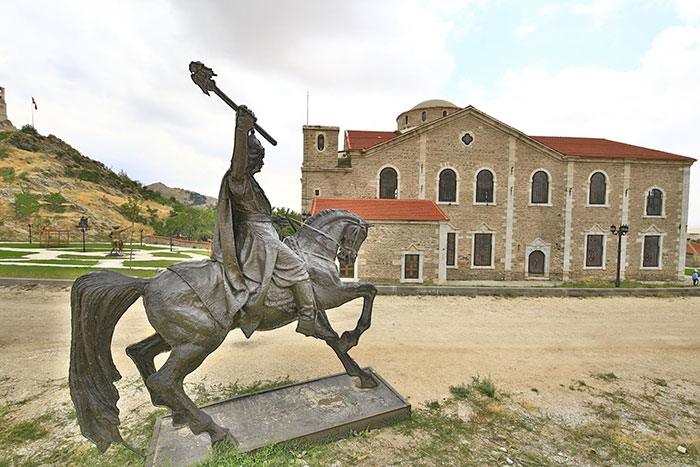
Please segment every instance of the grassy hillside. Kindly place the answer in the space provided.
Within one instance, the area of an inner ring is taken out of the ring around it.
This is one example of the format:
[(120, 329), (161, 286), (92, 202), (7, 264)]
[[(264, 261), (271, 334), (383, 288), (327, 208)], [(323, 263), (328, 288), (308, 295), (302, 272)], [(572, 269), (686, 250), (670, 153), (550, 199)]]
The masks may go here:
[(20, 130), (12, 129), (0, 131), (0, 240), (26, 240), (28, 236), (28, 223), (32, 223), (35, 234), (42, 227), (70, 229), (72, 237), (82, 235), (76, 227), (82, 215), (89, 219), (88, 237), (92, 239), (104, 239), (108, 230), (113, 226), (125, 227), (131, 225), (131, 219), (136, 219), (135, 230), (137, 235), (142, 228), (145, 234), (154, 233), (154, 226), (162, 231), (167, 220), (173, 217), (173, 210), (181, 211), (184, 207), (174, 199), (168, 199), (133, 180), (124, 172), (116, 173), (100, 162), (85, 156), (71, 146), (54, 135), (45, 136), (38, 134), (32, 126), (25, 126)]

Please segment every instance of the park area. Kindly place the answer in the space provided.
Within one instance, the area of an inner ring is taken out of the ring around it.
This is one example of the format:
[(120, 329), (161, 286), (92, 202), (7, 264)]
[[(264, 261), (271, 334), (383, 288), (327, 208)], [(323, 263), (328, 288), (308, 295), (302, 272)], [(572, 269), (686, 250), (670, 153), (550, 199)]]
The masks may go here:
[[(59, 279), (72, 280), (92, 270), (103, 269), (117, 270), (137, 277), (151, 277), (173, 263), (195, 259), (203, 259), (210, 255), (205, 242), (186, 242), (200, 246), (199, 248), (177, 246), (148, 244), (124, 244), (123, 256), (108, 256), (111, 250), (110, 243), (86, 243), (84, 249), (81, 243), (73, 243), (69, 246), (44, 248), (37, 243), (0, 242), (0, 277), (7, 278)], [(183, 241), (175, 239), (176, 244)]]
[[(216, 450), (203, 465), (505, 465), (699, 465), (700, 449), (700, 297), (665, 297), (661, 291), (656, 297), (556, 298), (377, 296), (372, 325), (351, 353), (359, 364), (371, 366), (413, 405), (413, 419), (375, 430), (351, 433), (348, 437), (312, 445), (285, 444), (244, 455), (229, 449)], [(0, 465), (143, 465), (146, 461), (120, 446), (112, 446), (104, 456), (79, 434), (67, 384), (70, 338), (70, 287), (53, 285), (11, 285), (0, 288), (0, 400)], [(186, 381), (186, 389), (199, 404), (246, 392), (341, 372), (342, 366), (325, 343), (296, 334), (292, 325), (278, 330), (255, 333), (248, 341), (237, 329)], [(155, 418), (168, 412), (152, 406), (135, 367), (125, 354), (124, 347), (152, 333), (139, 300), (117, 325), (111, 353), (123, 377), (118, 383), (123, 436), (139, 448), (147, 451)], [(328, 312), (337, 330), (353, 328), (362, 307), (358, 301)]]

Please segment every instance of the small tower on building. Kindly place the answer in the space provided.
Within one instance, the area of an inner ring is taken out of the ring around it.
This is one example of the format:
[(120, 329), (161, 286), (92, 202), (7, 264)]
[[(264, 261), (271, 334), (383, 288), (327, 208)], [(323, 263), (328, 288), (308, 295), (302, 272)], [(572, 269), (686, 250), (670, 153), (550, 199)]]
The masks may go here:
[(5, 88), (0, 86), (0, 122), (2, 122), (8, 119), (7, 117), (7, 113), (5, 97)]

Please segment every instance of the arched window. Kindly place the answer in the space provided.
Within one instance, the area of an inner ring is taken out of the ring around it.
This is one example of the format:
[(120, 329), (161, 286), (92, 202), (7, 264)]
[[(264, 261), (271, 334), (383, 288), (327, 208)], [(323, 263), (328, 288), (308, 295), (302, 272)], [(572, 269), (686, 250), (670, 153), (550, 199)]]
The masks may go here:
[(447, 112), (445, 109), (442, 114), (443, 117), (447, 116)]
[(538, 171), (533, 174), (532, 180), (531, 195), (531, 204), (547, 204), (549, 201), (548, 197), (549, 193), (549, 185), (548, 176), (546, 172), (542, 171)]
[(604, 205), (606, 202), (606, 178), (604, 174), (600, 172), (597, 172), (592, 175), (590, 179), (589, 194), (589, 204), (594, 205)]
[(325, 147), (325, 139), (323, 134), (319, 134), (317, 138), (317, 147), (319, 151), (323, 151)]
[(457, 202), (457, 180), (456, 173), (451, 169), (448, 168), (441, 171), (439, 175), (439, 185), (438, 202)]
[(480, 171), (477, 175), (476, 182), (476, 188), (475, 199), (477, 203), (488, 203), (493, 202), (493, 175), (490, 170), (485, 169)]
[(398, 189), (398, 178), (396, 170), (390, 167), (386, 167), (380, 172), (379, 183), (379, 199), (397, 199)]
[(650, 190), (647, 195), (646, 206), (646, 216), (661, 216), (663, 212), (663, 194), (661, 190), (655, 188)]
[(427, 117), (427, 115), (425, 111), (423, 111), (421, 117), (422, 121), (426, 121)]
[(408, 115), (406, 115), (405, 118), (405, 124), (408, 124)]

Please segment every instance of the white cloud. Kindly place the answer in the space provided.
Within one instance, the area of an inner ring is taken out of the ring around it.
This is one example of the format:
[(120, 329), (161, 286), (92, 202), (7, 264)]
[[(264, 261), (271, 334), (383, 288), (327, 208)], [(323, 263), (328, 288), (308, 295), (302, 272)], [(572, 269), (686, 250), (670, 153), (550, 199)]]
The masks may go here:
[(576, 3), (571, 7), (571, 11), (576, 14), (591, 16), (597, 25), (601, 25), (611, 17), (622, 11), (623, 7), (631, 0), (592, 0), (587, 3)]
[(696, 0), (674, 0), (674, 4), (677, 12), (680, 18), (686, 23), (691, 24), (695, 24), (700, 22), (700, 1)]
[[(654, 40), (652, 46), (642, 57), (640, 68), (629, 71), (620, 71), (595, 66), (567, 68), (557, 73), (551, 73), (542, 67), (529, 67), (519, 70), (509, 70), (502, 75), (498, 95), (493, 98), (479, 98), (467, 87), (468, 94), (458, 101), (473, 102), (476, 107), (528, 134), (535, 135), (601, 137), (652, 148), (700, 159), (700, 133), (697, 126), (700, 121), (700, 95), (697, 91), (697, 85), (700, 81), (700, 27), (672, 27), (661, 32)], [(693, 166), (691, 172), (690, 224), (700, 225), (700, 166)]]
[(524, 40), (534, 32), (537, 28), (535, 25), (527, 24), (517, 26), (514, 32), (514, 36), (519, 40)]
[(215, 70), (217, 83), (235, 102), (253, 107), (261, 125), (279, 141), (278, 147), (268, 147), (265, 170), (259, 175), (273, 204), (298, 209), (300, 204), (301, 127), (306, 121), (306, 91), (311, 91), (310, 123), (340, 125), (361, 129), (391, 128), (397, 113), (423, 98), (433, 97), (451, 79), (455, 63), (446, 50), (447, 37), (456, 22), (441, 13), (450, 9), (458, 11), (484, 2), (445, 2), (436, 12), (430, 4), (416, 1), (358, 2), (278, 2), (269, 0), (245, 3), (215, 0), (192, 3), (179, 0), (127, 1), (116, 3), (80, 1), (58, 3), (38, 0), (31, 7), (6, 8), (0, 33), (0, 84), (7, 88), (8, 116), (17, 127), (31, 121), (30, 96), (37, 98), (36, 126), (42, 134), (54, 133), (87, 155), (146, 183), (158, 181), (216, 196), (220, 178), (229, 162), (233, 141), (234, 113), (215, 96), (207, 97), (192, 84), (187, 67), (190, 60), (200, 60)]
[(549, 5), (546, 5), (540, 8), (538, 11), (540, 15), (546, 17), (550, 17), (554, 15), (558, 12), (560, 8), (559, 5), (553, 4)]

